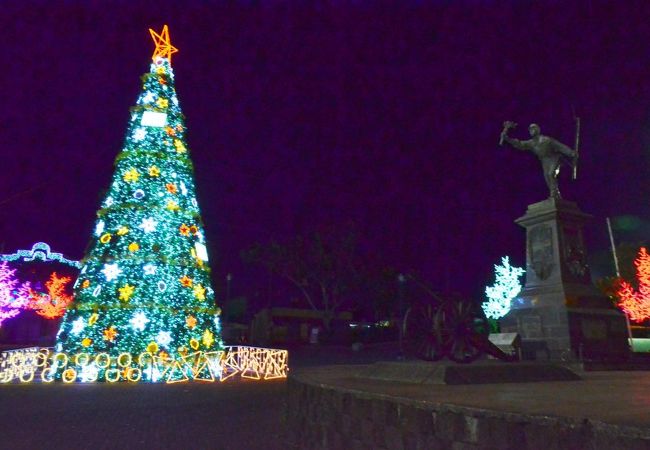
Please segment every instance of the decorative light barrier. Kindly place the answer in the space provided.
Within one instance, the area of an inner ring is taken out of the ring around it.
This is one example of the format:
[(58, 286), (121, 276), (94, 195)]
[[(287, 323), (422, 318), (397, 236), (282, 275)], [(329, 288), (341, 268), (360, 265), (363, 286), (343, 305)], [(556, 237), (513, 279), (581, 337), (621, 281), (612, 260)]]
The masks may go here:
[(219, 351), (187, 353), (176, 358), (163, 354), (154, 354), (146, 352), (136, 356), (124, 352), (116, 357), (105, 353), (92, 354), (83, 352), (72, 355), (53, 351), (49, 348), (36, 347), (6, 351), (0, 355), (0, 383), (38, 381), (48, 383), (59, 379), (65, 383), (106, 381), (110, 383), (119, 382), (164, 382), (169, 384), (192, 381), (207, 382), (224, 381), (236, 376), (256, 380), (267, 380), (281, 378), (286, 378), (288, 369), (288, 351), (284, 350), (242, 346), (232, 346)]

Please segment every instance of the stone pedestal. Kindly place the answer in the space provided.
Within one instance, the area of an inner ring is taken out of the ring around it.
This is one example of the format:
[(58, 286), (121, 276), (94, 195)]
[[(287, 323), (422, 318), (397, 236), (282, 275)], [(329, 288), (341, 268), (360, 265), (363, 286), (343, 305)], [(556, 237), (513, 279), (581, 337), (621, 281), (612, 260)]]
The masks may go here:
[(518, 332), (522, 338), (522, 348), (524, 352), (528, 349), (556, 360), (624, 360), (628, 355), (627, 327), (624, 315), (614, 307), (609, 299), (598, 291), (592, 283), (589, 268), (586, 262), (586, 249), (583, 237), (583, 226), (592, 217), (580, 210), (574, 202), (552, 198), (528, 206), (526, 214), (515, 222), (526, 229), (526, 283), (521, 293), (514, 301), (510, 313), (501, 319), (501, 331), (506, 332)]

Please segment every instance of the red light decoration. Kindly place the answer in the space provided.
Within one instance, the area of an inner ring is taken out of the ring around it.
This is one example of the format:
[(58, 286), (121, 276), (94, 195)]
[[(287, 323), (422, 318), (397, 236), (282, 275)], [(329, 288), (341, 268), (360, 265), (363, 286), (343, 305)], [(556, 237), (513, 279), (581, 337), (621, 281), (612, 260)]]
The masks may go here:
[(28, 308), (33, 310), (39, 315), (49, 319), (54, 319), (63, 316), (67, 307), (73, 300), (72, 295), (68, 295), (65, 291), (67, 285), (72, 279), (66, 276), (60, 277), (54, 271), (45, 285), (47, 293), (39, 293), (30, 288), (30, 296)]
[(636, 268), (638, 284), (638, 291), (629, 283), (622, 280), (617, 291), (617, 295), (619, 299), (618, 305), (633, 322), (642, 322), (650, 317), (650, 255), (645, 247), (642, 247), (639, 252), (634, 262)]

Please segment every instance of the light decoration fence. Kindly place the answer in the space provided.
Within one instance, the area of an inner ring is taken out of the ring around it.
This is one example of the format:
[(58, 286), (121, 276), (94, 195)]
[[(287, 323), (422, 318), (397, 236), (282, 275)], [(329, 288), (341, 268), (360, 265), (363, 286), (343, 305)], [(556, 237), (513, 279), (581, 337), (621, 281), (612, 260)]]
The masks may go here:
[(17, 382), (21, 383), (40, 382), (49, 383), (59, 379), (65, 383), (106, 381), (110, 383), (119, 382), (159, 382), (168, 384), (194, 381), (199, 382), (222, 382), (237, 376), (254, 380), (266, 380), (286, 378), (288, 370), (288, 350), (243, 346), (229, 346), (220, 351), (188, 353), (177, 358), (145, 352), (136, 357), (126, 352), (115, 357), (105, 353), (91, 354), (82, 352), (72, 355), (54, 351), (50, 348), (35, 347), (3, 351), (0, 355), (0, 383)]
[(51, 247), (47, 244), (43, 242), (38, 242), (33, 245), (31, 250), (19, 250), (12, 254), (0, 254), (0, 261), (9, 261), (7, 262), (18, 261), (31, 262), (37, 260), (45, 262), (57, 262), (79, 269), (81, 268), (81, 263), (78, 261), (67, 259), (60, 253), (51, 252)]

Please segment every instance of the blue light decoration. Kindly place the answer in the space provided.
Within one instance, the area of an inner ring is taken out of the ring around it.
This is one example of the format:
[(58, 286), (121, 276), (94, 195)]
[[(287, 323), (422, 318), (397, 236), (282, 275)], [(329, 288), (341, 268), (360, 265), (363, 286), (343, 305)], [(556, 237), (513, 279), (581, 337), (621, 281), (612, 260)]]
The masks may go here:
[(526, 271), (522, 268), (510, 266), (509, 256), (502, 257), (502, 265), (495, 265), (495, 285), (486, 287), (485, 292), (487, 297), (487, 301), (481, 304), (487, 318), (492, 319), (498, 319), (504, 316), (510, 311), (513, 299), (520, 293), (522, 286), (519, 279)]
[(71, 260), (66, 258), (60, 253), (55, 253), (51, 251), (51, 247), (47, 244), (43, 242), (38, 242), (32, 245), (31, 250), (19, 250), (15, 253), (11, 254), (0, 254), (0, 261), (6, 261), (10, 262), (20, 260), (27, 262), (31, 262), (36, 260), (40, 260), (46, 262), (58, 262), (75, 268), (80, 269), (81, 265), (79, 261)]

